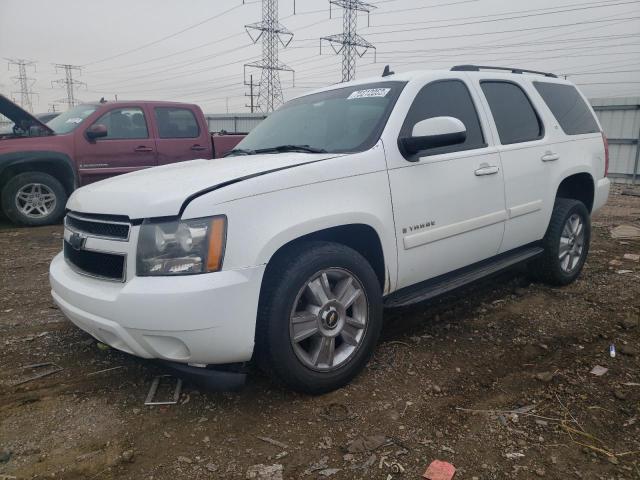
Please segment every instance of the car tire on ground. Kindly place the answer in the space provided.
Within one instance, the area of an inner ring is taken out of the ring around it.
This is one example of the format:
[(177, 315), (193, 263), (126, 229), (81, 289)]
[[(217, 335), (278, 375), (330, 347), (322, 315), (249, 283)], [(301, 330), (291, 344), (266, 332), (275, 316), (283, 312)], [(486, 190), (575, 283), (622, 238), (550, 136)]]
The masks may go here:
[(552, 285), (566, 285), (576, 280), (584, 265), (589, 250), (591, 231), (591, 223), (589, 211), (583, 203), (573, 199), (557, 198), (554, 207), (548, 228), (542, 242), (544, 252), (542, 256), (532, 261), (529, 265), (531, 271), (536, 279)]
[(39, 172), (26, 172), (15, 176), (6, 183), (1, 193), (1, 203), (4, 214), (13, 222), (20, 225), (31, 226), (47, 225), (59, 222), (64, 215), (67, 195), (63, 186), (57, 179), (47, 173)]
[(380, 283), (370, 264), (356, 251), (343, 245), (329, 242), (314, 241), (294, 246), (278, 257), (268, 267), (261, 292), (256, 333), (256, 358), (259, 366), (292, 389), (311, 394), (320, 394), (340, 388), (354, 378), (364, 367), (373, 353), (382, 325), (382, 297)]

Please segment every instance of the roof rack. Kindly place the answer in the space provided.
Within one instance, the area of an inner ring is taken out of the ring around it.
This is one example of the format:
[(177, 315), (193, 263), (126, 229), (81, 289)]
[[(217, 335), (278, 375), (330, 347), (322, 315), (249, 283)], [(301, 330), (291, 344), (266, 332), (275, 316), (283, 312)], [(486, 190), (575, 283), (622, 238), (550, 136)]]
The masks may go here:
[(556, 74), (532, 70), (518, 68), (502, 67), (489, 66), (467, 65), (459, 65), (451, 68), (451, 71), (474, 71), (478, 72), (481, 70), (493, 70), (508, 71), (515, 74), (531, 73), (534, 74), (542, 75), (547, 77), (558, 78)]

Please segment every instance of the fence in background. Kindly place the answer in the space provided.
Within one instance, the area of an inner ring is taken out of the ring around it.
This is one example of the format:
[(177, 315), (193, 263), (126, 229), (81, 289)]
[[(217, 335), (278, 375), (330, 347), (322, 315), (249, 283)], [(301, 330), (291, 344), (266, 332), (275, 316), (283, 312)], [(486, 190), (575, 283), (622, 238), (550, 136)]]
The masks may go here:
[(230, 133), (247, 133), (257, 126), (260, 122), (266, 118), (266, 115), (262, 113), (231, 113), (227, 114), (205, 114), (209, 127), (209, 131), (214, 132), (219, 132), (224, 131)]
[(622, 97), (618, 98), (605, 98), (591, 99), (590, 101), (601, 123), (609, 142), (610, 150), (610, 157), (609, 176), (613, 181), (621, 183), (635, 183), (640, 181), (640, 97)]

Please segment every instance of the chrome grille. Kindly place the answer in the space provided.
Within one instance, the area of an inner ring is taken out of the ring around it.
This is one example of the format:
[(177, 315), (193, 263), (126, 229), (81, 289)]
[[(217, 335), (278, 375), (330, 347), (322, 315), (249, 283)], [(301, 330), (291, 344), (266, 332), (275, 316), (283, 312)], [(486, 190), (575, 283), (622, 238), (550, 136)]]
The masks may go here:
[(65, 218), (65, 226), (72, 231), (85, 234), (93, 237), (124, 241), (128, 241), (131, 226), (129, 222), (123, 221), (122, 217), (117, 217), (118, 221), (109, 218), (105, 216), (100, 217), (80, 214), (69, 212)]

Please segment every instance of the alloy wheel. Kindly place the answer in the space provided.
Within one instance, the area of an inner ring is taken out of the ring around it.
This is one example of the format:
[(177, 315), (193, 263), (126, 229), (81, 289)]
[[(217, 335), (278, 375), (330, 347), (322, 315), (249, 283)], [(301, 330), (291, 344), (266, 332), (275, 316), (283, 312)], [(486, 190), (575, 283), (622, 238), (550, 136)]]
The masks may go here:
[(369, 306), (365, 291), (360, 281), (349, 271), (338, 268), (329, 268), (316, 273), (304, 284), (297, 295), (290, 317), (290, 341), (296, 356), (306, 367), (316, 371), (328, 372), (339, 368), (350, 360), (359, 348), (364, 338), (367, 327)]
[(26, 216), (32, 218), (40, 218), (48, 216), (55, 210), (57, 202), (56, 195), (47, 185), (39, 183), (29, 183), (19, 189), (15, 196), (15, 205), (20, 212)]
[(578, 266), (583, 254), (585, 237), (584, 223), (580, 215), (574, 213), (566, 220), (560, 239), (560, 243), (558, 256), (561, 269), (566, 273), (570, 273)]

